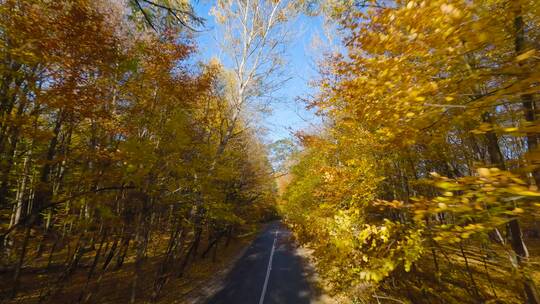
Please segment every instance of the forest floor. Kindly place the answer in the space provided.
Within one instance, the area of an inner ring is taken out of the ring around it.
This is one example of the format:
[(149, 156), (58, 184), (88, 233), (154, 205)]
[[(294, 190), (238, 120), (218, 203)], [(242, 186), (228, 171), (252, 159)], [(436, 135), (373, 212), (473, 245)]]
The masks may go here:
[[(395, 276), (387, 279), (377, 288), (370, 284), (356, 284), (345, 290), (332, 290), (332, 283), (319, 276), (315, 276), (315, 284), (327, 295), (322, 303), (338, 303), (342, 304), (355, 303), (403, 303), (426, 304), (451, 303), (510, 303), (515, 304), (524, 303), (523, 287), (520, 283), (519, 273), (514, 270), (509, 258), (509, 252), (499, 245), (491, 244), (488, 249), (482, 250), (471, 241), (463, 244), (463, 252), (458, 244), (454, 247), (437, 248), (435, 252), (438, 270), (435, 265), (432, 253), (428, 253), (408, 272), (401, 270), (396, 271)], [(530, 255), (528, 262), (527, 271), (533, 282), (540, 285), (540, 238), (526, 238), (526, 242)], [(310, 264), (315, 265), (317, 261), (313, 254), (313, 250), (304, 247), (298, 250), (307, 260), (311, 260)], [(407, 286), (399, 285), (398, 281), (409, 282)]]
[[(233, 237), (227, 246), (223, 243), (219, 244), (219, 248), (215, 256), (211, 253), (203, 259), (200, 254), (190, 264), (182, 277), (172, 276), (162, 290), (156, 303), (204, 303), (221, 285), (221, 281), (257, 235), (261, 228), (257, 227), (238, 236)], [(81, 303), (79, 300), (83, 289), (86, 295), (92, 291), (91, 303), (129, 303), (131, 295), (131, 284), (135, 268), (134, 261), (128, 258), (120, 269), (114, 270), (108, 270), (97, 286), (96, 279), (100, 276), (98, 271), (85, 289), (90, 261), (83, 261), (73, 274), (61, 284), (61, 288), (56, 288), (42, 303)], [(51, 266), (47, 272), (44, 271), (46, 262), (41, 258), (34, 261), (23, 269), (18, 295), (15, 299), (9, 300), (8, 296), (12, 288), (11, 284), (0, 284), (0, 303), (39, 303), (39, 298), (45, 288), (60, 278), (64, 268)], [(137, 291), (136, 303), (145, 303), (150, 301), (157, 269), (161, 260), (160, 255), (152, 253), (159, 250), (149, 250), (149, 254), (142, 267), (142, 275), (138, 284)], [(10, 270), (0, 274), (0, 282), (9, 282), (13, 274)], [(204, 238), (200, 246), (201, 250), (207, 247)]]
[[(395, 300), (409, 303), (406, 299), (411, 297), (415, 299), (414, 303), (478, 303), (478, 301), (494, 303), (522, 303), (523, 298), (518, 298), (522, 290), (507, 254), (500, 245), (492, 244), (482, 250), (473, 241), (463, 244), (463, 252), (458, 244), (452, 248), (439, 248), (435, 251), (438, 264), (434, 263), (432, 255), (428, 252), (410, 272), (398, 271), (397, 276), (409, 277), (404, 282), (417, 282), (406, 286), (395, 285), (401, 280), (388, 279), (377, 290), (366, 284), (336, 293), (331, 291), (332, 286), (315, 272), (316, 260), (310, 248), (291, 246), (291, 253), (301, 258), (305, 272), (309, 278), (311, 292), (316, 300), (309, 302), (318, 304), (371, 303), (383, 303), (395, 303)], [(226, 285), (228, 276), (244, 255), (250, 246), (267, 228), (266, 224), (252, 229), (244, 231), (232, 238), (227, 246), (222, 241), (214, 258), (212, 252), (204, 259), (200, 254), (207, 245), (207, 239), (203, 238), (197, 258), (191, 263), (182, 277), (172, 276), (161, 292), (156, 303), (177, 303), (196, 304), (205, 303)], [(79, 303), (80, 294), (92, 292), (90, 303), (129, 303), (131, 294), (131, 285), (135, 267), (134, 260), (128, 258), (120, 269), (107, 271), (99, 285), (95, 282), (101, 273), (97, 271), (86, 287), (90, 260), (84, 260), (71, 276), (67, 279), (48, 297), (41, 303)], [(0, 303), (38, 303), (40, 293), (58, 279), (63, 271), (61, 264), (49, 266), (49, 271), (45, 272), (46, 256), (34, 260), (24, 268), (17, 299), (6, 300), (11, 288), (8, 283), (0, 285)], [(142, 275), (137, 288), (137, 303), (145, 303), (150, 301), (157, 269), (162, 257), (158, 253), (162, 249), (149, 246), (148, 257), (142, 266)], [(526, 242), (531, 256), (528, 269), (533, 281), (540, 282), (540, 238), (527, 238)], [(0, 273), (0, 282), (9, 282), (12, 276), (12, 271)], [(276, 269), (286, 269), (290, 266), (276, 266)], [(29, 252), (29, 256), (34, 256), (36, 252)], [(61, 257), (55, 257), (56, 261), (62, 261)], [(468, 259), (465, 264), (464, 255)], [(283, 281), (278, 278), (275, 282)]]

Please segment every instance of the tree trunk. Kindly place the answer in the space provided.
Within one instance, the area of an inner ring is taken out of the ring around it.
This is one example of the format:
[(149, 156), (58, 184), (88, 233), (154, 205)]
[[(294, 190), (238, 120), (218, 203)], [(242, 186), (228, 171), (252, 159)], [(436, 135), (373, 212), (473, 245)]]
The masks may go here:
[(31, 229), (30, 225), (26, 225), (28, 226), (25, 229), (25, 234), (21, 248), (21, 251), (17, 265), (15, 269), (13, 280), (12, 298), (15, 298), (18, 291), (19, 284), (20, 278), (21, 273), (24, 262), (24, 258), (25, 258), (29, 240)]
[[(519, 0), (513, 0), (512, 3), (514, 13), (515, 47), (516, 56), (526, 52), (525, 26), (521, 9), (521, 5)], [(534, 98), (533, 94), (523, 94), (521, 97), (522, 105), (524, 113), (524, 119), (532, 125), (535, 124), (538, 108), (537, 102)], [(536, 150), (538, 146), (538, 137), (537, 133), (531, 132), (526, 133), (526, 140), (529, 152)], [(540, 168), (535, 168), (532, 172), (534, 180), (537, 186), (540, 186)], [(526, 79), (530, 72), (525, 70), (519, 79)]]
[[(523, 17), (521, 4), (519, 0), (514, 0), (509, 3), (511, 3), (514, 15), (515, 45), (515, 50), (517, 55), (522, 54), (525, 50), (526, 45), (525, 36), (525, 26)], [(521, 267), (523, 263), (528, 257), (528, 252), (522, 238), (522, 233), (517, 220), (513, 219), (509, 224), (510, 231), (512, 239), (511, 244), (517, 256), (518, 263)], [(536, 120), (537, 105), (532, 94), (524, 94), (521, 96), (525, 119), (533, 125)], [(529, 304), (540, 304), (540, 296), (536, 288), (534, 281), (525, 273), (523, 276), (525, 293)], [(538, 145), (538, 138), (536, 133), (527, 133), (527, 143), (529, 152), (534, 151)], [(532, 174), (537, 186), (540, 185), (540, 168), (534, 168)], [(521, 78), (525, 78), (528, 73), (526, 71)]]

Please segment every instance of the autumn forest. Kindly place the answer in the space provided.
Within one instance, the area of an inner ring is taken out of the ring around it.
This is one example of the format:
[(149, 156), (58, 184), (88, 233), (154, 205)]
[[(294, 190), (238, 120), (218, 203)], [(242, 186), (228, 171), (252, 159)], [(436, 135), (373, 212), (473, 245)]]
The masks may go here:
[[(235, 0), (0, 0), (0, 303), (273, 303), (292, 304), (315, 303), (540, 303), (540, 0)], [(285, 101), (278, 97), (291, 79), (288, 50), (301, 33), (297, 26), (309, 18), (320, 21), (328, 47), (315, 60), (316, 77), (309, 79), (310, 92)], [(317, 121), (278, 140), (269, 136), (265, 119), (283, 102), (298, 103)], [(260, 258), (262, 267), (240, 273), (255, 285), (256, 300), (230, 300), (215, 292), (235, 286), (234, 293), (254, 288), (238, 288), (236, 270)], [(310, 300), (297, 291), (293, 274), (310, 285)], [(215, 46), (199, 38), (212, 30), (218, 33)], [(289, 283), (277, 277), (284, 270)], [(208, 17), (200, 11), (209, 6)], [(264, 248), (265, 233), (271, 236)], [(249, 254), (256, 247), (262, 254)]]

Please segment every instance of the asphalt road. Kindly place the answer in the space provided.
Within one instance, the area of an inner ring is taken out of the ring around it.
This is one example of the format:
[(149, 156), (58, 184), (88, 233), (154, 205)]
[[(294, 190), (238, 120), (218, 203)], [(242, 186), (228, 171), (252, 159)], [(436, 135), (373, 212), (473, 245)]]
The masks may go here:
[(269, 225), (254, 241), (228, 275), (224, 288), (213, 297), (207, 304), (310, 304), (311, 295), (310, 287), (300, 258), (294, 254), (294, 246), (290, 240), (290, 232), (277, 221)]

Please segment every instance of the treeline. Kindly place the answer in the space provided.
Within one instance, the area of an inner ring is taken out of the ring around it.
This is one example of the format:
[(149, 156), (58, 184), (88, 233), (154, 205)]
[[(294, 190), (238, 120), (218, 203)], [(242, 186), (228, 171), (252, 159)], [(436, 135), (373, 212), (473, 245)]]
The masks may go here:
[(334, 6), (329, 11), (340, 24), (344, 37), (342, 53), (329, 56), (323, 63), (321, 93), (310, 101), (327, 123), (318, 135), (306, 133), (298, 135), (304, 149), (293, 157), (289, 183), (279, 208), (300, 240), (312, 247), (320, 269), (334, 288), (355, 296), (358, 303), (540, 303), (537, 286), (540, 281), (539, 198), (540, 173), (538, 108), (540, 95), (540, 4), (533, 0), (505, 0), (483, 1), (456, 0), (398, 1), (354, 1)]
[[(0, 26), (1, 48), (0, 77), (0, 298), (4, 300), (42, 302), (59, 301), (71, 278), (84, 272), (84, 284), (78, 285), (77, 298), (64, 301), (83, 303), (100, 301), (95, 296), (103, 280), (129, 262), (132, 270), (128, 275), (131, 292), (124, 302), (158, 300), (161, 291), (170, 278), (182, 275), (193, 260), (216, 253), (241, 227), (271, 214), (274, 186), (264, 148), (253, 131), (244, 124), (236, 109), (226, 97), (230, 81), (218, 63), (196, 64), (190, 57), (198, 51), (187, 30), (195, 17), (187, 1), (96, 1), (92, 0), (26, 1), (9, 0), (0, 2)], [(152, 257), (152, 286), (141, 287), (143, 270), (147, 268)]]

